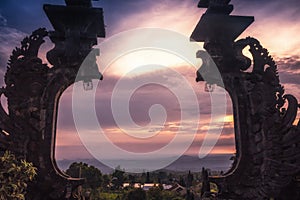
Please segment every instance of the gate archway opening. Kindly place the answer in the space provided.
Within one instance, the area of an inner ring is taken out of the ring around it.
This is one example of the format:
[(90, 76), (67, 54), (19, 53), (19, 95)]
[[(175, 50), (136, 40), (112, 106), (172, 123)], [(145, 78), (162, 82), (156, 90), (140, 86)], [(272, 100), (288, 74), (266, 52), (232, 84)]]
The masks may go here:
[[(167, 118), (163, 128), (154, 124), (146, 129), (153, 132), (160, 130), (164, 133), (158, 133), (150, 138), (133, 138), (123, 133), (115, 123), (111, 111), (111, 101), (110, 97), (114, 84), (117, 80), (116, 76), (110, 76), (104, 73), (105, 79), (97, 86), (96, 105), (96, 110), (99, 122), (104, 128), (106, 134), (118, 147), (131, 152), (137, 151), (145, 153), (158, 149), (171, 142), (174, 136), (174, 132), (178, 131), (178, 120), (180, 120), (180, 105), (176, 100), (176, 96), (167, 88), (153, 84), (142, 85), (130, 98), (129, 108), (132, 119), (138, 126), (147, 126), (151, 121), (151, 117), (149, 111), (153, 105), (161, 105), (166, 111)], [(198, 159), (199, 149), (202, 144), (210, 122), (210, 93), (205, 91), (205, 82), (195, 83), (195, 68), (185, 66), (180, 69), (187, 78), (195, 91), (199, 102), (201, 119), (192, 118), (191, 123), (199, 123), (199, 129), (193, 142), (183, 156), (166, 168), (187, 171), (189, 170), (201, 172), (202, 167), (208, 168), (217, 173), (223, 173), (230, 170), (234, 158), (235, 150), (235, 143), (232, 112), (232, 102), (227, 94), (227, 109), (226, 116), (220, 116), (219, 120), (224, 122), (224, 127), (222, 127), (222, 133), (216, 145), (208, 156), (202, 159)], [(72, 84), (63, 94), (60, 99), (59, 106), (57, 126), (56, 153), (56, 158), (58, 165), (62, 170), (66, 170), (71, 163), (81, 161), (96, 165), (103, 171), (107, 173), (111, 172), (111, 169), (97, 161), (93, 157), (88, 151), (81, 141), (75, 126), (72, 111)], [(154, 73), (147, 74), (147, 78), (153, 79), (164, 75), (161, 71), (160, 74)], [(121, 159), (108, 155), (107, 159)], [(189, 160), (185, 166), (181, 164), (183, 160)], [(215, 87), (215, 93), (222, 89)], [(135, 82), (139, 79), (136, 75)], [(98, 141), (100, 147), (102, 141)], [(145, 78), (142, 74), (140, 78)], [(163, 155), (167, 157), (173, 155)]]

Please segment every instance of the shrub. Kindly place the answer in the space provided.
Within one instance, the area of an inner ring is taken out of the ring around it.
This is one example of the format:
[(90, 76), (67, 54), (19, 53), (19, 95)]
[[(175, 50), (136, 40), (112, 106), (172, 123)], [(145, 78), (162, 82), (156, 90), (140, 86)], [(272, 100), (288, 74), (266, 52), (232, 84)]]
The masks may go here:
[(32, 166), (34, 165), (31, 163), (27, 162), (24, 160), (18, 160), (14, 155), (7, 151), (4, 154), (0, 159), (0, 199), (3, 200), (9, 199), (12, 200), (17, 200), (15, 199), (21, 200), (25, 199), (26, 190), (27, 186), (27, 183), (33, 180), (33, 179), (36, 174), (36, 168)]

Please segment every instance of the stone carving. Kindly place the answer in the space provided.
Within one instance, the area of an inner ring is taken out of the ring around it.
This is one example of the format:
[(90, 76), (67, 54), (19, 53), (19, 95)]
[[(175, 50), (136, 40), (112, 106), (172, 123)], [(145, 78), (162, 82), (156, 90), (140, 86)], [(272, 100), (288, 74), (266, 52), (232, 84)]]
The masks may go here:
[[(297, 100), (294, 96), (288, 94), (284, 94), (284, 88), (280, 83), (276, 64), (266, 49), (262, 47), (258, 40), (250, 37), (236, 41), (234, 41), (237, 36), (233, 37), (230, 33), (225, 37), (207, 34), (205, 27), (210, 31), (209, 23), (213, 22), (209, 15), (214, 10), (213, 14), (221, 18), (227, 16), (228, 21), (231, 17), (227, 11), (221, 11), (222, 6), (218, 5), (218, 9), (215, 9), (213, 1), (200, 1), (202, 7), (208, 7), (208, 11), (204, 15), (192, 35), (196, 41), (203, 41), (205, 48), (220, 71), (224, 84), (225, 89), (227, 90), (233, 102), (234, 120), (234, 125), (236, 145), (236, 158), (231, 169), (224, 175), (217, 177), (208, 178), (219, 186), (220, 191), (218, 195), (218, 199), (242, 199), (246, 200), (275, 198), (276, 199), (299, 199), (300, 197), (296, 182), (296, 177), (300, 170), (300, 123), (294, 124), (299, 106)], [(202, 73), (209, 76), (209, 60), (206, 58), (205, 65), (198, 70), (197, 75), (197, 81), (203, 81)], [(250, 47), (250, 52), (253, 57), (253, 64), (250, 59), (243, 55), (242, 51), (246, 46)], [(226, 8), (229, 1), (219, 1), (223, 3), (223, 7)], [(212, 78), (211, 84), (221, 85)], [(243, 22), (246, 18), (240, 17), (243, 26)], [(288, 103), (287, 109), (283, 106)], [(215, 28), (216, 24), (211, 25)]]
[[(197, 74), (197, 81), (204, 81), (202, 75), (212, 76), (210, 84), (219, 84), (210, 72), (209, 67), (211, 62), (215, 63), (221, 73), (225, 88), (231, 96), (233, 104), (236, 145), (236, 158), (231, 169), (220, 177), (207, 177), (219, 186), (220, 191), (218, 195), (218, 199), (267, 199), (272, 197), (276, 199), (299, 199), (299, 187), (297, 183), (296, 175), (300, 173), (300, 123), (294, 124), (299, 105), (296, 98), (291, 95), (285, 95), (277, 73), (277, 66), (267, 50), (263, 48), (257, 40), (250, 37), (236, 41), (234, 40), (254, 21), (253, 17), (231, 16), (233, 6), (229, 4), (230, 0), (201, 0), (198, 6), (208, 8), (192, 35), (193, 40), (205, 42), (204, 47), (211, 56), (204, 59), (204, 66), (200, 68)], [(29, 186), (28, 199), (80, 199), (80, 194), (76, 194), (76, 189), (84, 180), (69, 177), (60, 171), (56, 165), (54, 157), (57, 107), (60, 96), (67, 87), (74, 83), (76, 76), (80, 71), (81, 79), (87, 84), (93, 77), (102, 79), (102, 75), (98, 72), (95, 58), (91, 58), (89, 67), (96, 73), (87, 74), (85, 70), (79, 71), (80, 65), (97, 42), (97, 37), (105, 37), (102, 9), (91, 8), (91, 2), (87, 0), (66, 0), (67, 6), (59, 6), (45, 5), (44, 8), (55, 30), (50, 32), (40, 28), (22, 41), (21, 47), (14, 50), (10, 59), (5, 79), (6, 88), (1, 88), (0, 93), (8, 98), (8, 113), (0, 106), (0, 126), (2, 133), (0, 139), (2, 150), (9, 150), (33, 163), (38, 169), (38, 176), (35, 182)], [(47, 53), (47, 59), (54, 67), (48, 67), (38, 56), (39, 49), (44, 41), (44, 37), (49, 37), (56, 47)], [(253, 64), (250, 59), (243, 55), (242, 50), (248, 46), (253, 57)], [(204, 180), (207, 186), (203, 194), (209, 191), (208, 180)], [(78, 18), (75, 24), (70, 19)], [(288, 103), (287, 109), (283, 106)], [(223, 34), (219, 34), (220, 29)]]
[[(56, 125), (57, 109), (59, 99), (64, 90), (73, 84), (79, 71), (81, 64), (92, 49), (93, 45), (97, 44), (97, 37), (104, 37), (105, 33), (103, 19), (103, 12), (101, 8), (91, 8), (91, 1), (83, 0), (70, 1), (66, 0), (67, 6), (44, 5), (45, 11), (56, 31), (51, 31), (41, 28), (33, 32), (31, 36), (25, 38), (21, 43), (21, 47), (16, 49), (12, 52), (5, 77), (5, 81), (6, 87), (0, 90), (0, 95), (4, 94), (8, 100), (8, 113), (5, 112), (1, 105), (0, 110), (0, 127), (3, 133), (0, 141), (2, 150), (9, 150), (13, 152), (18, 156), (24, 158), (33, 163), (38, 170), (38, 175), (34, 183), (30, 184), (26, 199), (77, 199), (81, 199), (81, 194), (76, 194), (78, 186), (85, 181), (82, 179), (72, 178), (60, 171), (56, 164), (54, 156), (55, 152)], [(47, 53), (48, 60), (53, 66), (49, 68), (38, 56), (39, 49), (44, 42), (44, 37), (49, 37), (56, 47)], [(94, 78), (102, 78), (96, 63), (96, 54), (89, 59), (91, 71), (95, 74), (85, 74), (85, 71), (81, 72), (80, 80), (87, 82)], [(74, 23), (73, 23), (75, 18), (81, 18)]]

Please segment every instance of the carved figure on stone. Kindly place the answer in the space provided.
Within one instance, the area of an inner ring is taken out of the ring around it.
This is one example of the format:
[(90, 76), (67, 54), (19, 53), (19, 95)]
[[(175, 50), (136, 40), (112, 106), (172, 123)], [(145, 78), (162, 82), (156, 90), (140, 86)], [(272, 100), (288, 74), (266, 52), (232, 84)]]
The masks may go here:
[[(218, 199), (236, 199), (251, 200), (255, 199), (262, 200), (271, 198), (280, 199), (299, 199), (300, 195), (297, 191), (297, 176), (300, 172), (300, 123), (294, 125), (299, 107), (297, 99), (289, 94), (284, 94), (284, 88), (280, 83), (276, 64), (267, 49), (263, 48), (257, 39), (250, 37), (236, 41), (236, 38), (254, 21), (252, 17), (229, 15), (227, 8), (222, 5), (215, 9), (216, 4), (211, 1), (200, 0), (200, 7), (208, 8), (191, 36), (193, 40), (204, 42), (204, 47), (211, 58), (206, 58), (203, 65), (197, 72), (197, 81), (204, 81), (203, 76), (209, 77), (209, 84), (216, 84), (223, 87), (209, 68), (212, 63), (216, 65), (220, 72), (224, 85), (232, 100), (233, 104), (236, 148), (236, 157), (232, 168), (226, 173), (218, 177), (209, 177), (210, 181), (215, 182), (219, 188)], [(246, 47), (250, 48), (253, 60), (243, 55), (243, 51)], [(212, 30), (220, 30), (224, 35), (213, 34)]]
[[(66, 0), (67, 6), (44, 5), (44, 9), (55, 30), (51, 31), (41, 28), (35, 31), (21, 42), (21, 47), (17, 47), (12, 53), (9, 62), (5, 76), (5, 82), (6, 86), (0, 90), (0, 95), (6, 95), (8, 102), (8, 114), (0, 105), (0, 129), (7, 134), (1, 135), (0, 142), (0, 146), (1, 150), (9, 150), (15, 154), (20, 158), (24, 158), (33, 164), (37, 169), (37, 177), (34, 182), (29, 185), (26, 199), (33, 200), (37, 200), (42, 199), (46, 200), (81, 199), (82, 195), (77, 189), (79, 185), (83, 184), (84, 179), (72, 178), (60, 171), (56, 164), (54, 156), (55, 152), (56, 125), (57, 109), (59, 98), (66, 88), (74, 83), (82, 63), (86, 57), (92, 50), (93, 45), (97, 45), (97, 37), (105, 37), (103, 17), (103, 10), (100, 8), (92, 8), (90, 0), (82, 0), (70, 1)], [(81, 73), (79, 79), (87, 82), (95, 78), (103, 79), (96, 63), (96, 54), (92, 54), (89, 59), (90, 67), (93, 74)], [(51, 68), (38, 57), (39, 48), (44, 42), (44, 37), (49, 37), (55, 46), (47, 55), (48, 61), (53, 65)]]

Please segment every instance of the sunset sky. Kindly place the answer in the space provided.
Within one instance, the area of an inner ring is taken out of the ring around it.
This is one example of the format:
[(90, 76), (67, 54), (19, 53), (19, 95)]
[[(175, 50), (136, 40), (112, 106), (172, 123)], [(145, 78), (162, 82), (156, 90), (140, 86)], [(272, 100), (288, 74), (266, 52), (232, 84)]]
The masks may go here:
[[(193, 143), (185, 154), (198, 154), (201, 145), (210, 125), (211, 101), (210, 93), (204, 92), (204, 83), (195, 83), (196, 69), (185, 61), (169, 53), (150, 50), (140, 50), (142, 51), (127, 54), (117, 59), (108, 70), (102, 71), (105, 79), (98, 84), (95, 102), (96, 112), (101, 126), (107, 138), (120, 148), (130, 152), (143, 153), (152, 152), (165, 146), (172, 141), (179, 129), (184, 126), (184, 134), (180, 136), (183, 142), (192, 131), (196, 132)], [(232, 0), (235, 8), (232, 14), (240, 15), (255, 16), (255, 22), (243, 33), (241, 37), (251, 36), (259, 39), (263, 46), (268, 49), (277, 62), (281, 82), (286, 89), (286, 93), (290, 93), (300, 99), (300, 0), (275, 0), (269, 1), (265, 0)], [(159, 28), (173, 31), (189, 38), (201, 16), (205, 10), (197, 8), (198, 0), (158, 0), (154, 1), (148, 0), (100, 0), (93, 3), (94, 7), (102, 7), (104, 11), (104, 18), (106, 26), (106, 39), (99, 39), (100, 47), (102, 42), (109, 44), (109, 40), (122, 32), (138, 28)], [(45, 27), (49, 30), (53, 30), (42, 8), (43, 3), (64, 5), (64, 0), (29, 0), (25, 1), (11, 0), (0, 0), (0, 77), (4, 75), (8, 58), (13, 48), (18, 45), (24, 36), (28, 35), (34, 30), (40, 27)], [(147, 84), (137, 89), (130, 98), (129, 109), (133, 122), (144, 129), (137, 129), (142, 136), (135, 138), (123, 132), (127, 130), (134, 132), (124, 117), (122, 131), (116, 124), (111, 108), (112, 92), (118, 80), (124, 79), (124, 91), (120, 91), (120, 96), (130, 90), (129, 86), (135, 82), (142, 81), (148, 82), (163, 81), (167, 84), (173, 84), (174, 88), (180, 89), (184, 85), (178, 77), (172, 75), (173, 70), (185, 78), (186, 82), (196, 94), (197, 102), (199, 103), (200, 119), (193, 109), (191, 99), (183, 95), (188, 95), (182, 88), (180, 92), (183, 97), (182, 101), (190, 105), (190, 110), (185, 120), (182, 120), (180, 102), (174, 93), (167, 87), (155, 84)], [(59, 114), (57, 136), (57, 150), (56, 155), (57, 159), (91, 158), (91, 155), (82, 144), (75, 128), (72, 111), (72, 88), (69, 88), (62, 97), (59, 107)], [(225, 117), (219, 116), (225, 121), (220, 138), (211, 153), (234, 153), (235, 149), (230, 101), (227, 96), (227, 105)], [(152, 123), (148, 112), (150, 108), (155, 108), (157, 112), (165, 116), (153, 114), (153, 120), (162, 116), (162, 121), (166, 120), (165, 124)], [(101, 49), (100, 59), (111, 51), (127, 45), (125, 41), (119, 41), (114, 48), (105, 48)], [(44, 45), (40, 56), (45, 60), (45, 52), (51, 48), (49, 41)], [(129, 70), (141, 70), (130, 75), (124, 76)], [(92, 144), (101, 146), (101, 141), (90, 140)], [(155, 38), (148, 37), (143, 40), (155, 41)], [(107, 152), (107, 157), (118, 157)], [(171, 151), (175, 154), (184, 152), (176, 152), (176, 147)], [(142, 70), (136, 68), (148, 65)], [(215, 93), (222, 92), (217, 87)], [(90, 127), (92, 133), (98, 131)], [(220, 129), (217, 124), (213, 129)], [(167, 67), (152, 67), (162, 65)], [(0, 79), (2, 86), (4, 80)], [(99, 151), (104, 151), (100, 146)], [(199, 50), (203, 44), (199, 44)]]

